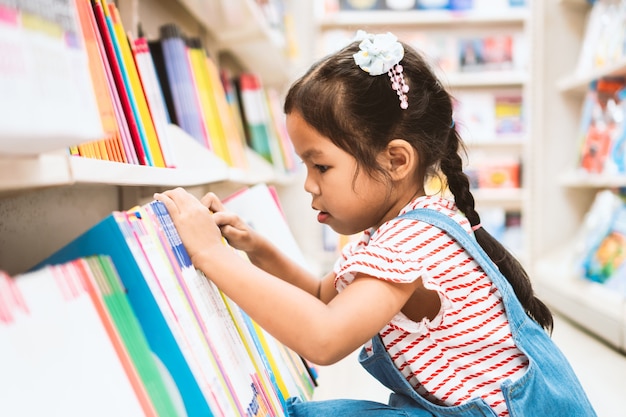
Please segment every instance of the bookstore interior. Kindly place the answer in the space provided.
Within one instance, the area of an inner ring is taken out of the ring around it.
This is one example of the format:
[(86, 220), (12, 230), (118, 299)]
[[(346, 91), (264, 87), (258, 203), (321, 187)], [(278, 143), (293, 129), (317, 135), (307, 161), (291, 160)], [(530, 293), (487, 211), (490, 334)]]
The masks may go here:
[(232, 416), (283, 416), (287, 397), (314, 398), (318, 369), (275, 339), (193, 267), (162, 203), (153, 200), (154, 193), (181, 186), (198, 196), (214, 191), (230, 209), (252, 223), (303, 266), (320, 276), (331, 268), (340, 248), (354, 236), (341, 236), (317, 222), (303, 187), (303, 170), (287, 135), (282, 104), (287, 87), (315, 61), (351, 42), (357, 29), (392, 33), (424, 53), (454, 99), (454, 121), (467, 145), (466, 169), (484, 228), (511, 250), (529, 272), (536, 290), (550, 307), (622, 355), (626, 350), (626, 75), (626, 0), (28, 0), (0, 2), (0, 416)]

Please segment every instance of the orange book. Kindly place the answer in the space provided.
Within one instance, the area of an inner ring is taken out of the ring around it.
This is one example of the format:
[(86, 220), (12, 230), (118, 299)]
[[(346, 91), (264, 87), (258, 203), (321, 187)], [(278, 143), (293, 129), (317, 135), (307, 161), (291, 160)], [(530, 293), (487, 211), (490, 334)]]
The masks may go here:
[(88, 0), (76, 0), (76, 6), (85, 44), (92, 81), (102, 124), (105, 135), (100, 145), (102, 158), (122, 162), (127, 162), (125, 157), (118, 152), (113, 151), (112, 146), (121, 147), (121, 138), (110, 92), (110, 87), (105, 72), (100, 53), (100, 49), (96, 35), (97, 28), (93, 25), (91, 2)]

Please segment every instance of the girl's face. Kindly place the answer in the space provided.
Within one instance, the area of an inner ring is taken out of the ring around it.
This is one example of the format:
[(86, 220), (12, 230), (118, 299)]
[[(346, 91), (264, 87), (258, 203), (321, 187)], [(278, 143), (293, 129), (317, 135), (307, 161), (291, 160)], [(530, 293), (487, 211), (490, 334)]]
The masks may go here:
[(338, 233), (346, 235), (357, 233), (372, 227), (376, 227), (395, 216), (397, 212), (390, 212), (394, 204), (389, 197), (389, 186), (386, 180), (373, 178), (362, 169), (357, 171), (357, 162), (354, 157), (335, 145), (327, 138), (306, 123), (298, 112), (287, 115), (287, 128), (296, 152), (306, 166), (307, 172), (304, 188), (312, 197), (312, 208), (319, 212), (317, 221), (328, 225)]

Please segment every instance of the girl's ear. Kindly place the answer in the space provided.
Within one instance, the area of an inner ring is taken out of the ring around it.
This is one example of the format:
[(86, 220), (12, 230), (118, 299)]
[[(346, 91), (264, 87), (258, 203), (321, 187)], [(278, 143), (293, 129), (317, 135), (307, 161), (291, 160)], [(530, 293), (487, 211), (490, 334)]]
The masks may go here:
[(392, 179), (396, 180), (400, 180), (408, 175), (412, 175), (416, 168), (418, 163), (418, 156), (416, 151), (405, 139), (394, 139), (388, 143), (387, 147), (380, 155), (382, 164), (387, 170)]

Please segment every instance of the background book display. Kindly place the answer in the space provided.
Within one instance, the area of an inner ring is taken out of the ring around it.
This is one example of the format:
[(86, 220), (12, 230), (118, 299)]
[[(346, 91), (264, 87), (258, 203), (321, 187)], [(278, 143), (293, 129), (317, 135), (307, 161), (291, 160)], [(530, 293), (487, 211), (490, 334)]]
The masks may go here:
[[(532, 137), (532, 126), (526, 108), (532, 99), (529, 76), (533, 68), (529, 51), (532, 39), (528, 17), (531, 7), (525, 2), (493, 1), (364, 1), (330, 1), (318, 2), (316, 27), (319, 35), (316, 44), (318, 57), (331, 53), (352, 41), (356, 28), (364, 28), (373, 33), (389, 31), (422, 53), (454, 100), (453, 124), (467, 145), (467, 154), (464, 158), (466, 172), (469, 176), (479, 212), (499, 213), (491, 217), (498, 220), (493, 228), (498, 236), (512, 236), (508, 245), (526, 267), (532, 264), (529, 245), (532, 226), (527, 221), (526, 215), (530, 210), (531, 183), (528, 179), (533, 166), (528, 160)], [(326, 239), (325, 246), (339, 248), (342, 244), (330, 244)], [(443, 188), (432, 187), (435, 193)], [(324, 232), (323, 237), (333, 236)]]

